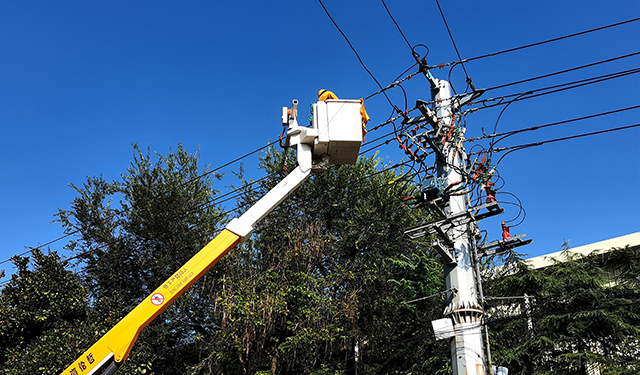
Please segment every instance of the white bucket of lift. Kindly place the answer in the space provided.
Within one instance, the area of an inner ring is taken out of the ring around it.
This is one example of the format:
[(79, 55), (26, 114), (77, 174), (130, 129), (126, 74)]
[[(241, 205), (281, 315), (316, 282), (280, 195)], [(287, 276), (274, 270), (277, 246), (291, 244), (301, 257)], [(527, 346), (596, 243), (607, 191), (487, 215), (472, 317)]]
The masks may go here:
[(328, 100), (325, 102), (320, 101), (314, 104), (314, 126), (318, 131), (318, 136), (314, 143), (313, 155), (316, 157), (329, 156), (329, 162), (333, 164), (354, 164), (357, 160), (362, 140), (362, 118), (360, 112), (360, 108), (361, 104), (359, 100)]

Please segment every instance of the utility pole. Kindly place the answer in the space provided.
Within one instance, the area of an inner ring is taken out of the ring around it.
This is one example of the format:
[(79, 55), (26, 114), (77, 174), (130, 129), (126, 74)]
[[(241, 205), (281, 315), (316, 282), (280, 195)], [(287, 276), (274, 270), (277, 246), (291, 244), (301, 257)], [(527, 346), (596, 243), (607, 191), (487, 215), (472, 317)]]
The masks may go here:
[[(455, 262), (444, 264), (445, 280), (447, 290), (456, 291), (449, 293), (445, 315), (452, 320), (454, 333), (451, 345), (453, 375), (485, 374), (485, 366), (481, 328), (483, 312), (478, 299), (475, 270), (472, 253), (472, 237), (475, 230), (475, 221), (467, 220), (463, 215), (459, 220), (453, 221), (449, 231), (445, 235), (444, 242), (453, 243), (453, 258)], [(442, 155), (445, 160), (437, 159), (436, 164), (438, 178), (445, 182), (445, 186), (464, 183), (464, 178), (460, 172), (466, 169), (466, 154), (464, 149), (453, 140), (444, 138), (442, 144)], [(431, 90), (437, 116), (443, 124), (444, 129), (451, 129), (455, 126), (454, 107), (449, 82), (435, 79), (436, 87)], [(454, 217), (468, 211), (467, 195), (452, 195), (448, 195), (448, 217)]]
[[(422, 205), (432, 213), (430, 222), (404, 232), (409, 238), (415, 239), (429, 235), (436, 235), (430, 246), (441, 256), (444, 266), (447, 302), (443, 318), (432, 322), (436, 339), (450, 339), (453, 375), (481, 375), (494, 373), (491, 364), (486, 362), (483, 348), (482, 325), (484, 315), (480, 277), (477, 261), (480, 257), (494, 254), (528, 244), (532, 240), (523, 240), (524, 235), (508, 237), (490, 243), (477, 245), (478, 221), (504, 212), (496, 200), (491, 181), (493, 172), (489, 167), (490, 162), (486, 156), (479, 162), (470, 162), (463, 146), (465, 129), (456, 124), (456, 115), (460, 115), (460, 108), (482, 94), (485, 90), (475, 90), (468, 95), (452, 97), (449, 81), (436, 79), (429, 72), (425, 61), (418, 61), (431, 87), (433, 109), (427, 107), (429, 103), (419, 100), (416, 106), (423, 115), (413, 118), (405, 118), (403, 124), (414, 127), (403, 133), (400, 146), (411, 159), (424, 164), (424, 158), (433, 153), (436, 157), (435, 168), (437, 176), (430, 175), (422, 181), (420, 196), (407, 198), (408, 203)], [(487, 196), (485, 202), (471, 207), (467, 192), (477, 185), (482, 185)], [(425, 130), (424, 123), (431, 125), (431, 129)]]
[[(417, 124), (415, 128), (404, 134), (408, 145), (400, 144), (403, 149), (410, 150), (409, 155), (421, 160), (432, 151), (436, 156), (435, 166), (437, 177), (431, 176), (423, 180), (420, 198), (413, 197), (415, 201), (425, 206), (433, 215), (431, 222), (404, 232), (413, 239), (433, 234), (437, 236), (431, 247), (441, 255), (444, 264), (447, 304), (443, 318), (432, 322), (437, 339), (450, 339), (453, 375), (484, 375), (491, 366), (485, 366), (481, 325), (484, 313), (479, 298), (474, 252), (475, 238), (477, 220), (503, 212), (495, 202), (470, 208), (466, 191), (472, 183), (469, 178), (467, 158), (463, 145), (464, 130), (456, 126), (456, 114), (461, 104), (470, 101), (482, 92), (474, 92), (464, 98), (452, 97), (449, 81), (434, 78), (427, 69), (423, 69), (431, 87), (433, 110), (427, 107), (428, 103), (418, 101), (417, 106), (423, 115), (404, 122), (409, 125)], [(422, 129), (422, 122), (430, 123), (432, 129), (419, 134), (417, 129)], [(489, 212), (478, 212), (485, 209)]]

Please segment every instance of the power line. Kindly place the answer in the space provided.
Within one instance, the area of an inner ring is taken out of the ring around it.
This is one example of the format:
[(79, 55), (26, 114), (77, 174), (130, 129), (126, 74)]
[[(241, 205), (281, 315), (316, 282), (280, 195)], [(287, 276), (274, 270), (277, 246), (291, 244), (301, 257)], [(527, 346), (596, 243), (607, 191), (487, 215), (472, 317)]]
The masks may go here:
[(554, 126), (585, 120), (631, 110), (640, 108), (640, 105), (634, 106), (618, 109), (594, 114), (560, 121), (535, 126), (506, 132), (497, 134), (486, 135), (481, 137), (470, 138), (465, 141), (468, 142), (473, 142), (484, 139), (505, 136), (494, 143), (496, 143), (509, 136), (528, 131), (532, 131)]
[(29, 253), (33, 251), (34, 250), (38, 250), (44, 247), (61, 240), (74, 234), (79, 232), (79, 230), (78, 230), (71, 232), (64, 235), (48, 242), (44, 244), (38, 246), (22, 253), (14, 255), (12, 257), (2, 261), (0, 261), (0, 265), (1, 264), (11, 261), (13, 257), (19, 257)]
[(526, 144), (519, 145), (493, 149), (492, 152), (496, 152), (509, 151), (501, 157), (496, 164), (496, 166), (500, 163), (503, 158), (512, 152), (523, 149), (533, 147), (540, 146), (544, 144), (557, 142), (590, 136), (608, 133), (623, 130), (640, 127), (640, 123), (636, 124), (613, 128), (593, 132), (585, 133), (564, 137), (547, 140), (538, 142), (534, 142)]
[[(105, 248), (122, 241), (122, 238), (117, 238), (103, 243), (93, 248), (81, 252), (71, 257), (64, 260), (63, 261), (67, 263), (88, 254)], [(257, 202), (260, 198), (256, 198), (234, 208), (220, 213), (214, 219), (224, 218), (234, 212), (244, 209), (244, 208)], [(395, 164), (390, 167), (381, 170), (369, 175), (358, 178), (356, 182), (368, 179), (374, 176), (394, 169), (407, 163), (401, 163), (399, 164)], [(201, 205), (190, 208), (187, 212), (182, 213), (186, 215), (197, 209), (203, 208), (205, 206)], [(252, 184), (259, 181), (263, 181), (268, 177), (265, 177), (257, 181), (252, 182)], [(78, 230), (73, 233), (80, 232)], [(236, 191), (241, 189), (239, 187)]]
[(407, 38), (396, 21), (391, 13), (384, 0), (381, 0), (383, 5), (389, 16), (402, 36), (406, 43), (412, 51), (413, 53), (413, 48), (411, 44), (409, 42)]
[(555, 72), (543, 75), (522, 80), (500, 85), (492, 87), (485, 89), (485, 91), (489, 91), (515, 85), (532, 81), (550, 77), (586, 68), (606, 63), (623, 59), (635, 56), (640, 55), (640, 51), (620, 56), (583, 65), (576, 67)]
[[(490, 108), (501, 105), (509, 104), (512, 102), (525, 100), (537, 97), (551, 94), (593, 84), (604, 82), (612, 79), (619, 78), (630, 75), (640, 73), (640, 67), (599, 76), (589, 78), (565, 83), (540, 88), (514, 94), (505, 95), (500, 97), (496, 97), (473, 102), (473, 104), (483, 104), (483, 107), (469, 109), (466, 113), (470, 113), (482, 109)], [(521, 97), (508, 102), (504, 102), (504, 99), (518, 96), (523, 96)], [(486, 105), (486, 103), (492, 102), (495, 101), (498, 103)], [(534, 95), (533, 94), (540, 91), (544, 91)]]
[[(278, 143), (278, 141), (273, 141), (264, 146), (254, 150), (228, 162), (223, 164), (212, 170), (206, 172), (190, 179), (178, 185), (177, 187), (181, 187), (207, 176), (248, 157), (254, 154)], [(75, 230), (62, 236), (24, 252), (14, 255), (15, 256), (22, 256), (31, 252), (31, 250), (40, 249), (46, 246), (50, 245), (79, 232), (79, 230)], [(236, 189), (217, 197), (215, 197), (212, 203), (222, 203), (230, 199), (227, 199), (217, 202), (221, 198), (238, 191), (240, 189)], [(157, 195), (154, 199), (158, 199), (169, 191), (164, 191)], [(1, 264), (11, 261), (13, 257), (0, 261)], [(124, 211), (117, 211), (116, 214), (122, 213)], [(251, 184), (258, 182), (254, 181)]]
[(439, 2), (439, 0), (436, 0), (436, 3), (444, 23), (451, 40), (454, 48), (458, 57), (459, 62), (462, 67), (466, 77), (466, 80), (467, 84), (471, 86), (472, 90), (476, 91), (475, 90), (471, 82), (471, 78), (470, 78), (460, 54), (452, 34), (445, 17)]
[(524, 49), (541, 45), (562, 40), (606, 29), (619, 26), (626, 24), (635, 22), (640, 21), (640, 17), (619, 22), (595, 28), (567, 35), (546, 40), (525, 45), (504, 50), (500, 51), (477, 56), (463, 60), (466, 62), (482, 59), (488, 57), (495, 56)]
[[(180, 187), (203, 178), (224, 168), (278, 143), (278, 141), (273, 141), (262, 147), (256, 149), (219, 166), (211, 170), (190, 179), (178, 185)], [(230, 195), (253, 184), (257, 183), (265, 179), (267, 177), (263, 177), (244, 186), (243, 187), (234, 189), (224, 194), (217, 196), (210, 202), (191, 208), (184, 213), (185, 215), (189, 214), (192, 210), (206, 207), (208, 203), (215, 204), (220, 204), (240, 196), (240, 194), (230, 197), (228, 197)], [(32, 249), (15, 255), (14, 256), (22, 256), (28, 254), (34, 249), (40, 249), (64, 239), (81, 231), (77, 229), (64, 235)], [(0, 264), (6, 263), (12, 260), (13, 257), (0, 261)], [(391, 122), (388, 121), (370, 130), (372, 131)], [(153, 198), (156, 199), (168, 192), (166, 191)], [(124, 211), (117, 211), (116, 214), (122, 213)], [(360, 154), (370, 151), (370, 150), (362, 152)], [(407, 77), (404, 79), (409, 79), (412, 77)], [(234, 212), (231, 210), (226, 213)], [(403, 116), (399, 116), (394, 119), (402, 117)], [(224, 199), (220, 199), (227, 197), (229, 198)]]
[[(219, 166), (211, 170), (190, 179), (178, 185), (178, 187), (183, 186), (212, 174), (226, 167), (244, 159), (267, 148), (279, 143), (279, 141), (273, 141), (262, 147), (256, 149)], [(219, 204), (238, 197), (239, 195), (222, 200), (220, 199), (225, 197), (240, 190), (242, 188), (238, 188), (219, 196), (215, 197), (211, 203)], [(79, 232), (79, 230), (75, 230), (53, 240), (47, 242), (32, 249), (40, 249), (47, 246), (62, 240), (70, 236)], [(396, 86), (401, 82), (412, 77), (411, 75), (399, 82), (395, 82), (391, 85), (383, 89), (383, 91)], [(391, 121), (388, 121), (370, 130), (370, 132), (375, 130), (403, 116), (398, 116)], [(31, 252), (31, 250), (26, 251), (13, 256), (23, 256)], [(11, 257), (0, 262), (2, 264), (11, 261)], [(157, 198), (167, 193), (166, 190), (155, 197)], [(250, 185), (265, 179), (263, 178), (256, 181), (251, 182)], [(406, 111), (408, 113), (416, 108)], [(205, 207), (203, 203), (200, 207)], [(120, 210), (116, 214), (122, 213)], [(185, 214), (189, 214), (188, 210)], [(364, 151), (359, 154), (365, 153)]]
[[(464, 113), (470, 113), (481, 109), (490, 108), (501, 105), (510, 104), (514, 102), (533, 98), (580, 87), (630, 75), (640, 73), (640, 67), (626, 70), (564, 83), (535, 89), (524, 92), (480, 100), (468, 104), (483, 104), (483, 107), (472, 108)], [(576, 70), (612, 61), (630, 57), (640, 55), (640, 51), (610, 59), (600, 61), (574, 68), (569, 69), (502, 85), (493, 87), (486, 90), (492, 90), (522, 83), (565, 73)], [(398, 115), (370, 129), (370, 133), (392, 123), (397, 120), (404, 117), (403, 115)], [(505, 98), (521, 96), (522, 97), (504, 103)], [(417, 109), (417, 106), (405, 111), (405, 115)], [(384, 89), (384, 90), (397, 86), (393, 83)], [(497, 101), (497, 103), (491, 104), (486, 103)], [(487, 138), (487, 136), (474, 139), (480, 139)], [(407, 79), (411, 78), (411, 76), (404, 78)], [(380, 92), (370, 95), (372, 96)], [(431, 102), (425, 103), (430, 104)]]
[(602, 134), (617, 131), (640, 127), (640, 123), (636, 124), (602, 130), (593, 132), (585, 133), (564, 137), (558, 138), (537, 142), (530, 143), (517, 146), (512, 146), (494, 149), (493, 152), (500, 152), (508, 150), (516, 149), (520, 149), (530, 147), (539, 146), (547, 143), (551, 143), (573, 139), (578, 138), (589, 136)]
[(330, 20), (343, 37), (349, 46), (356, 56), (361, 65), (376, 83), (384, 95), (391, 106), (398, 112), (401, 111), (393, 104), (380, 83), (375, 77), (371, 71), (367, 68), (360, 56), (348, 38), (338, 25), (331, 15), (328, 10), (323, 3), (322, 0), (318, 0), (324, 11)]
[(250, 152), (243, 155), (214, 169), (198, 176), (193, 178), (189, 180), (182, 184), (185, 185), (196, 180), (207, 176), (218, 171), (223, 168), (235, 163), (245, 158), (265, 149), (269, 147), (279, 143), (279, 141), (273, 141), (262, 147)]

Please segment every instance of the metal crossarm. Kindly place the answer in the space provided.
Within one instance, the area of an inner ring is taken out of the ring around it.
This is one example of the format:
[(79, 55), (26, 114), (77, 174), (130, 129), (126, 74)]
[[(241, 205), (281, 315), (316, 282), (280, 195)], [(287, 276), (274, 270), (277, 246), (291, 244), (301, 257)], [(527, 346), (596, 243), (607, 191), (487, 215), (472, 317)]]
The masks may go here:
[(522, 234), (507, 239), (497, 240), (485, 245), (478, 246), (477, 251), (480, 256), (487, 256), (502, 252), (507, 251), (511, 249), (529, 244), (534, 241), (532, 239), (522, 240), (527, 234)]

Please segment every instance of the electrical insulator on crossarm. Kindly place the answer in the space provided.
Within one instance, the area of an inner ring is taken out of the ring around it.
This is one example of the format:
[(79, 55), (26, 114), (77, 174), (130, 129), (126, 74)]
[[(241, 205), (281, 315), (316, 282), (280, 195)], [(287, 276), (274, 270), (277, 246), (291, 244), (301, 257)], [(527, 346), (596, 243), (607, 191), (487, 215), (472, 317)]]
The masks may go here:
[(511, 238), (510, 230), (509, 226), (506, 225), (504, 221), (502, 223), (501, 221), (502, 231), (503, 231), (502, 234), (503, 239), (507, 239)]
[(486, 193), (487, 197), (485, 203), (491, 203), (496, 202), (496, 197), (495, 199), (496, 192), (492, 187), (496, 184), (489, 182), (486, 185)]

